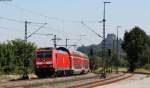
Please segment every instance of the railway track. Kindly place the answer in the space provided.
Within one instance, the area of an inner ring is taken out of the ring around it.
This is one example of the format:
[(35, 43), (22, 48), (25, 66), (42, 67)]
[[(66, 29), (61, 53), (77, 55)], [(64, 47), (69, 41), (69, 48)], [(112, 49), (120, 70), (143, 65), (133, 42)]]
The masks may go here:
[(84, 80), (94, 78), (98, 77), (97, 76), (97, 74), (89, 73), (90, 74), (80, 75), (66, 77), (62, 77), (50, 78), (46, 78), (38, 79), (38, 78), (26, 80), (19, 80), (4, 82), (0, 83), (0, 88), (2, 87), (3, 88), (7, 87), (8, 88), (14, 88), (19, 87), (20, 88), (21, 87), (26, 88), (27, 87), (28, 88), (33, 86), (34, 87), (44, 85), (58, 84), (59, 83), (69, 82), (81, 80)]
[(46, 88), (44, 87), (49, 88), (89, 88), (93, 87), (107, 84), (117, 81), (127, 78), (133, 75), (129, 74), (122, 73), (116, 74), (112, 74), (106, 79), (100, 79), (97, 74), (88, 73), (90, 74), (76, 76), (66, 77), (51, 78), (41, 79), (34, 79), (26, 80), (14, 81), (10, 81), (5, 83), (1, 83), (0, 86), (0, 88)]
[(130, 77), (134, 75), (132, 74), (124, 74), (126, 73), (116, 76), (105, 79), (96, 81), (83, 84), (73, 86), (67, 87), (70, 88), (92, 88), (98, 86), (100, 86), (108, 84), (122, 80)]

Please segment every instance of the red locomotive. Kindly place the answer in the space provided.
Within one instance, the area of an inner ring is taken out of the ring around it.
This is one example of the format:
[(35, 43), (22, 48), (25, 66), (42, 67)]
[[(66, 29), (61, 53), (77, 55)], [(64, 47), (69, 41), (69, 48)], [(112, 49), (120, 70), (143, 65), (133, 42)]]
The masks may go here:
[(35, 52), (36, 58), (34, 58), (34, 64), (35, 72), (38, 77), (45, 77), (57, 74), (58, 75), (65, 75), (63, 74), (68, 75), (76, 74), (87, 73), (89, 70), (89, 61), (88, 57), (84, 54), (80, 52), (76, 51), (70, 51), (67, 49), (63, 47), (60, 47), (56, 49), (52, 48), (41, 48), (36, 50)]

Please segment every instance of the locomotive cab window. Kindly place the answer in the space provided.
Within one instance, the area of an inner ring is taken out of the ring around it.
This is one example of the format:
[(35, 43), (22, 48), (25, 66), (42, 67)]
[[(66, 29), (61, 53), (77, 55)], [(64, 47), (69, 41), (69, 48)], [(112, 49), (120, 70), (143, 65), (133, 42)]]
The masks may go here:
[(52, 51), (44, 51), (40, 52), (37, 52), (37, 58), (51, 58), (52, 56)]

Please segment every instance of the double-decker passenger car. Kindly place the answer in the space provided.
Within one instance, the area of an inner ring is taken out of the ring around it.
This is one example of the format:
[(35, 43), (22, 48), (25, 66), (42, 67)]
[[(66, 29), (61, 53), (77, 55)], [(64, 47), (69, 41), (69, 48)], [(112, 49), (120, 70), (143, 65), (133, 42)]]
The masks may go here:
[(89, 61), (88, 57), (84, 54), (80, 52), (76, 51), (70, 51), (67, 49), (63, 47), (60, 47), (56, 49), (54, 48), (41, 48), (36, 50), (35, 53), (35, 57), (33, 61), (34, 63), (35, 72), (38, 77), (45, 77), (53, 75), (69, 75), (76, 74), (87, 73), (89, 70)]

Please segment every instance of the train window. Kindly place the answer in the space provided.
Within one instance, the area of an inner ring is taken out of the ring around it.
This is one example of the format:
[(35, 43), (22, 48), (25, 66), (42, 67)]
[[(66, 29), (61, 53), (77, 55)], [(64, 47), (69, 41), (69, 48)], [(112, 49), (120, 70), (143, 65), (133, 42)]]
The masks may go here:
[(41, 52), (37, 52), (37, 58), (51, 58), (52, 56), (52, 52), (48, 51), (43, 51)]

